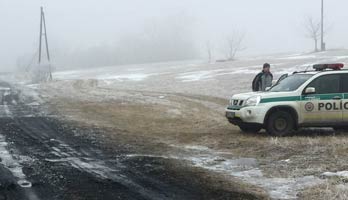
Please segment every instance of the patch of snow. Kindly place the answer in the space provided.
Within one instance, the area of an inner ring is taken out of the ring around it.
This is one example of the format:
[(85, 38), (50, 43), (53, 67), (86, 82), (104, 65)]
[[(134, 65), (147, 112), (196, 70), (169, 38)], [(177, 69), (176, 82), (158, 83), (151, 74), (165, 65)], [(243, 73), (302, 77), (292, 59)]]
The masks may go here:
[(182, 115), (182, 112), (180, 110), (176, 109), (170, 109), (166, 111), (168, 112), (167, 113), (170, 115), (178, 116)]
[(211, 78), (215, 76), (213, 75), (217, 72), (224, 71), (220, 69), (221, 70), (208, 70), (204, 71), (186, 72), (178, 75), (180, 76), (176, 77), (177, 79), (181, 79), (183, 83), (184, 82), (189, 82), (198, 81)]
[[(180, 80), (183, 82), (189, 82), (200, 81), (215, 78), (219, 76), (231, 75), (242, 74), (256, 74), (260, 72), (262, 67), (262, 65), (254, 65), (252, 66), (236, 67), (232, 69), (230, 68), (222, 69), (206, 70), (190, 72), (186, 72), (180, 74), (175, 78)], [(285, 64), (287, 63), (276, 63), (272, 64), (272, 67), (277, 67)], [(291, 71), (291, 69), (286, 70), (290, 72), (292, 72), (296, 70)]]
[[(229, 159), (224, 158), (226, 161), (216, 162), (216, 159), (213, 154), (212, 156), (205, 157), (207, 156), (201, 157), (200, 156), (187, 159), (192, 161), (194, 166), (200, 167), (214, 171), (229, 174), (232, 176), (237, 177), (246, 182), (260, 187), (265, 189), (269, 194), (271, 198), (278, 199), (295, 199), (298, 192), (306, 187), (310, 187), (318, 184), (323, 181), (317, 177), (312, 176), (308, 176), (296, 178), (272, 178), (264, 177), (262, 171), (258, 168), (256, 160), (251, 158)], [(249, 162), (245, 162), (246, 159)]]
[[(102, 67), (104, 68), (92, 69), (85, 69), (77, 70), (63, 71), (55, 72), (53, 75), (54, 79), (59, 80), (75, 80), (90, 79), (105, 80), (112, 81), (110, 80), (123, 81), (142, 81), (149, 77), (149, 76), (158, 75), (155, 73), (136, 73), (145, 69), (143, 68), (139, 68), (121, 69), (118, 67)], [(132, 73), (127, 73), (130, 72)]]
[(30, 103), (26, 104), (26, 105), (31, 106), (40, 106), (40, 103), (38, 102), (34, 102)]
[(348, 59), (348, 56), (335, 56), (334, 58), (338, 60), (347, 59)]
[(26, 176), (23, 172), (23, 168), (21, 164), (20, 163), (21, 161), (14, 158), (20, 158), (20, 156), (15, 156), (9, 152), (8, 148), (8, 144), (6, 141), (5, 136), (1, 135), (0, 136), (0, 155), (1, 161), (0, 163), (10, 171), (13, 175), (15, 177), (18, 179), (17, 182), (19, 186), (24, 187), (31, 187), (31, 182), (27, 180), (26, 181)]
[(70, 70), (66, 71), (62, 71), (56, 72), (53, 73), (53, 77), (56, 79), (61, 79), (59, 80), (66, 79), (79, 79), (77, 78), (81, 77), (81, 71), (77, 70)]
[(169, 159), (185, 160), (192, 163), (193, 166), (204, 168), (213, 171), (227, 174), (240, 179), (245, 182), (251, 184), (258, 186), (266, 190), (272, 199), (295, 199), (298, 192), (306, 187), (310, 187), (322, 183), (322, 180), (317, 177), (309, 176), (294, 178), (270, 178), (264, 176), (261, 169), (259, 169), (257, 160), (253, 158), (228, 158), (232, 155), (225, 156), (227, 152), (217, 152), (205, 146), (195, 145), (187, 145), (183, 146), (177, 145), (171, 145), (169, 146), (188, 150), (182, 155), (169, 155), (165, 156), (159, 155), (153, 155), (131, 154), (126, 157), (151, 157)]
[(186, 72), (180, 74), (175, 78), (180, 80), (183, 82), (190, 82), (199, 81), (203, 80), (210, 79), (220, 76), (236, 74), (255, 74), (259, 72), (260, 70), (260, 66), (249, 66), (245, 67), (241, 67), (230, 69), (231, 68), (222, 69), (206, 70), (190, 72)]
[(51, 159), (46, 159), (46, 161), (51, 162), (58, 162), (67, 163), (71, 165), (73, 167), (80, 170), (85, 171), (91, 174), (93, 174), (100, 178), (106, 179), (117, 175), (114, 175), (117, 171), (114, 169), (109, 168), (103, 161), (89, 158), (90, 157), (83, 156), (68, 145), (59, 140), (51, 139), (49, 140), (57, 143), (59, 147), (55, 146), (52, 147), (52, 149), (51, 153), (59, 158)]
[[(184, 147), (185, 149), (194, 150), (209, 150), (209, 148), (205, 146), (197, 145), (185, 145)], [(175, 145), (170, 145), (173, 146)]]
[(136, 71), (143, 71), (145, 69), (143, 68), (136, 68), (134, 69), (127, 69), (127, 71), (133, 71), (131, 72)]
[(348, 171), (340, 171), (338, 172), (325, 172), (321, 175), (323, 176), (330, 177), (338, 176), (339, 177), (348, 177)]
[(128, 80), (133, 81), (142, 81), (151, 76), (156, 75), (154, 74), (145, 74), (140, 73), (136, 74), (131, 74), (113, 75), (104, 75), (96, 77), (97, 79), (106, 80), (111, 80), (124, 81)]
[(10, 88), (6, 87), (0, 87), (0, 91), (7, 91), (12, 90)]
[(292, 56), (282, 57), (278, 59), (285, 59), (294, 60), (305, 59), (309, 59), (316, 58), (316, 55), (294, 55)]
[(247, 66), (246, 69), (242, 69), (234, 71), (235, 72), (227, 73), (230, 74), (256, 74), (260, 72), (261, 71), (260, 68), (261, 70), (260, 66), (259, 69), (247, 69)]
[(39, 89), (37, 88), (41, 85), (37, 84), (27, 84), (26, 86), (32, 89)]
[(10, 109), (6, 103), (6, 101), (4, 105), (0, 105), (0, 116), (3, 117), (11, 117), (9, 118), (13, 117), (12, 112), (11, 113)]

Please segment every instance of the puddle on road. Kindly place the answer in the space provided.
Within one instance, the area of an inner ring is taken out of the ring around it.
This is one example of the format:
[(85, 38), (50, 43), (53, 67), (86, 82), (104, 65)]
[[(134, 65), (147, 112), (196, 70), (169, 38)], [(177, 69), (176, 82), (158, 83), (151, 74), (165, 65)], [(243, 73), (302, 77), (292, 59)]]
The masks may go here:
[(218, 152), (203, 146), (177, 146), (171, 145), (171, 146), (185, 150), (185, 152), (174, 155), (163, 156), (161, 155), (137, 154), (130, 154), (126, 157), (149, 157), (182, 160), (191, 162), (193, 166), (199, 167), (213, 171), (230, 175), (250, 184), (258, 186), (266, 190), (272, 199), (296, 199), (298, 192), (306, 187), (314, 186), (323, 182), (323, 180), (313, 176), (308, 176), (296, 178), (272, 178), (264, 177), (262, 170), (258, 168), (258, 163), (256, 159), (252, 158), (241, 158), (233, 159), (231, 154), (227, 152)]

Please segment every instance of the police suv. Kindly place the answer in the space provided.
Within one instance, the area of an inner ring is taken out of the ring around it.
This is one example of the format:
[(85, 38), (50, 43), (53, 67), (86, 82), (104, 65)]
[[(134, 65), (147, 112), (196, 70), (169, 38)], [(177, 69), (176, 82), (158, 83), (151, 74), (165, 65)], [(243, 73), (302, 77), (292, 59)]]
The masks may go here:
[(226, 116), (230, 123), (239, 126), (242, 131), (247, 132), (257, 132), (264, 128), (270, 135), (277, 136), (282, 136), (287, 135), (301, 127), (332, 127), (336, 129), (341, 129), (348, 128), (348, 70), (342, 70), (344, 64), (339, 63), (335, 64), (319, 64), (313, 66), (314, 70), (309, 71), (295, 72), (291, 75), (282, 76), (277, 83), (265, 92), (253, 92), (233, 95), (226, 111)]

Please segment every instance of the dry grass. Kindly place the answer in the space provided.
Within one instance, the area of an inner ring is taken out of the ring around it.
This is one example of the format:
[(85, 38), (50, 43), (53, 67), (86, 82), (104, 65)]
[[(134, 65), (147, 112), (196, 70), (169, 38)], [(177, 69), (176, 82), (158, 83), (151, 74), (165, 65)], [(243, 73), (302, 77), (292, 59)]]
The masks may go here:
[[(331, 129), (306, 129), (298, 131), (295, 136), (280, 138), (269, 137), (264, 131), (258, 134), (249, 134), (241, 133), (238, 128), (229, 124), (225, 118), (223, 110), (227, 101), (221, 98), (175, 94), (167, 94), (164, 100), (171, 103), (130, 101), (132, 99), (118, 100), (92, 101), (74, 97), (60, 96), (50, 100), (56, 111), (72, 120), (94, 125), (120, 129), (129, 134), (144, 137), (161, 143), (181, 145), (202, 145), (220, 151), (228, 152), (237, 157), (248, 157), (257, 158), (265, 176), (272, 177), (300, 177), (310, 175), (318, 176), (327, 171), (342, 171), (348, 169), (347, 153), (348, 149), (348, 137), (346, 133), (335, 134)], [(300, 196), (304, 199), (347, 199), (347, 190), (343, 189), (342, 185), (330, 180), (324, 185), (305, 190)], [(163, 151), (160, 147), (152, 150)]]
[(323, 184), (316, 186), (317, 187), (308, 188), (299, 194), (299, 198), (301, 199), (308, 200), (316, 199), (331, 200), (344, 200), (348, 199), (348, 185), (346, 184), (347, 180), (336, 178), (335, 178), (331, 180), (328, 180)]

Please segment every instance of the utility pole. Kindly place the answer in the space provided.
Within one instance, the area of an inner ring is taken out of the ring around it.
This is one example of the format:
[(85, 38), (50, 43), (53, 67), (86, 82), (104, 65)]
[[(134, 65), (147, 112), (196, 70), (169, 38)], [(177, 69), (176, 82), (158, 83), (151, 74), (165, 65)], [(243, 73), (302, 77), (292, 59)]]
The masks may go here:
[(321, 51), (325, 51), (326, 49), (326, 45), (324, 41), (324, 0), (321, 0)]
[(52, 80), (52, 72), (50, 62), (50, 57), (48, 44), (47, 33), (45, 17), (44, 11), (42, 6), (41, 8), (40, 19), (40, 29), (39, 46), (39, 55), (38, 62), (39, 66), (40, 66), (42, 58), (42, 36), (46, 37), (45, 38), (46, 53), (48, 62), (49, 62), (48, 69), (48, 80)]

